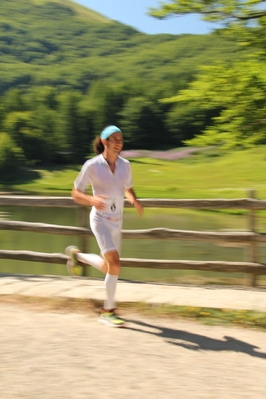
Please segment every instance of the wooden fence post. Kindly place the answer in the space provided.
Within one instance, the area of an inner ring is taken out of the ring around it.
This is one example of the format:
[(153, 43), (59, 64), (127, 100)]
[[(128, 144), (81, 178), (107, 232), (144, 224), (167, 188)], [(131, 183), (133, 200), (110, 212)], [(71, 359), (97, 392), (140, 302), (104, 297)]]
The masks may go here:
[[(253, 262), (251, 263), (256, 263), (257, 259), (257, 251), (256, 244), (257, 243), (253, 242), (246, 248), (247, 255), (246, 256), (246, 261)], [(248, 212), (248, 231), (253, 232), (255, 233), (256, 227), (256, 223), (255, 212), (253, 208), (251, 208)], [(256, 274), (249, 274), (247, 277), (247, 285), (250, 286), (255, 287), (256, 285)], [(253, 189), (249, 190), (248, 197), (251, 199), (255, 199), (255, 191), (256, 190)]]
[[(87, 228), (88, 226), (88, 210), (87, 208), (82, 206), (78, 208), (78, 226), (81, 227)], [(79, 239), (80, 242), (79, 247), (81, 251), (81, 252), (86, 253), (88, 252), (88, 237), (86, 236), (81, 236)], [(84, 276), (88, 276), (89, 275), (88, 272), (89, 268), (84, 267), (82, 275)]]

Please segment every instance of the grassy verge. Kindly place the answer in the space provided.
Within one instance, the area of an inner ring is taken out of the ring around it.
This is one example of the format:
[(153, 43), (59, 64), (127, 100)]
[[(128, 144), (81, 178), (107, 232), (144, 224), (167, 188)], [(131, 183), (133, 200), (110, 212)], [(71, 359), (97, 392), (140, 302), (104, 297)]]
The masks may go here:
[[(172, 161), (150, 158), (142, 158), (130, 159), (132, 166), (135, 189), (139, 197), (144, 198), (237, 198), (246, 197), (251, 188), (256, 190), (258, 198), (266, 199), (266, 183), (265, 179), (266, 161), (266, 146), (260, 146), (253, 149), (223, 153), (213, 149), (199, 152), (185, 158)], [(15, 191), (33, 194), (56, 195), (69, 195), (75, 179), (80, 169), (80, 166), (62, 168), (56, 167), (44, 169), (38, 168), (28, 169), (16, 181), (9, 184), (0, 184), (0, 191)]]
[(198, 321), (199, 322), (206, 325), (220, 325), (237, 326), (247, 328), (266, 330), (266, 312), (259, 312), (248, 310), (219, 309), (198, 307), (184, 306), (158, 305), (159, 306), (149, 305), (142, 303), (134, 304), (134, 309), (141, 313), (149, 316), (181, 318), (188, 320)]
[[(120, 303), (119, 308), (124, 312), (128, 311), (135, 312), (151, 317), (183, 319), (200, 322), (206, 325), (219, 325), (236, 326), (244, 328), (255, 329), (266, 331), (266, 312), (259, 312), (248, 310), (218, 309), (186, 306), (156, 305), (151, 305), (143, 303)], [(17, 304), (38, 311), (48, 311), (88, 313), (92, 312), (96, 313), (101, 307), (101, 302), (92, 300), (72, 298), (44, 298), (30, 297), (15, 295), (0, 295), (0, 303), (10, 303)]]

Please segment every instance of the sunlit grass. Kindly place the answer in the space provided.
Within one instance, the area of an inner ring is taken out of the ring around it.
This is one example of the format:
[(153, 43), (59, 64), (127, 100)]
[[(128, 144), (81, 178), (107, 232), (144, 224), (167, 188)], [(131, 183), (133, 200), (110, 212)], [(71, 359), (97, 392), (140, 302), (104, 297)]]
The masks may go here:
[[(261, 146), (249, 150), (237, 151), (225, 153), (203, 152), (195, 154), (187, 158), (172, 161), (149, 158), (142, 158), (130, 159), (133, 173), (134, 188), (140, 198), (240, 198), (247, 197), (250, 189), (255, 189), (259, 199), (266, 199), (266, 146)], [(65, 169), (55, 168), (43, 169), (37, 168), (30, 171), (33, 177), (28, 179), (24, 176), (21, 180), (9, 185), (0, 185), (1, 190), (7, 190), (49, 195), (69, 195), (72, 187), (81, 165)]]
[(188, 158), (175, 161), (162, 161), (141, 159), (142, 163), (134, 162), (133, 166), (135, 186), (140, 196), (144, 197), (183, 198), (229, 198), (246, 197), (248, 192), (251, 188), (256, 190), (261, 198), (266, 198), (266, 183), (265, 179), (266, 161), (266, 147), (255, 149), (228, 153), (215, 157), (210, 157), (200, 154), (192, 156)]
[(243, 310), (207, 308), (187, 306), (177, 306), (161, 304), (157, 306), (150, 305), (142, 303), (134, 304), (136, 310), (147, 315), (161, 317), (182, 318), (200, 322), (207, 325), (222, 325), (235, 326), (247, 328), (252, 328), (266, 330), (266, 312), (261, 312), (249, 310)]

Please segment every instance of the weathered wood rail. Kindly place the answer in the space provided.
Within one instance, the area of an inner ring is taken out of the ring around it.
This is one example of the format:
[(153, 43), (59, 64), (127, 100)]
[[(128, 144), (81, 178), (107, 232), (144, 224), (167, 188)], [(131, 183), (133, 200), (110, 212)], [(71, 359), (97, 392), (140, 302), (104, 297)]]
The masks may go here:
[[(257, 276), (266, 274), (266, 265), (258, 262), (257, 245), (266, 243), (266, 234), (256, 232), (256, 211), (266, 210), (266, 201), (254, 198), (254, 192), (250, 191), (250, 198), (234, 199), (205, 199), (201, 200), (193, 199), (142, 199), (141, 201), (144, 207), (161, 208), (176, 208), (205, 210), (230, 209), (243, 209), (248, 211), (248, 221), (247, 232), (227, 232), (193, 231), (175, 230), (164, 228), (159, 228), (140, 230), (122, 230), (123, 238), (138, 239), (146, 239), (204, 241), (220, 244), (226, 246), (244, 246), (249, 248), (249, 259), (245, 262), (206, 261), (176, 260), (132, 259), (121, 258), (121, 263), (125, 267), (182, 270), (194, 270), (222, 272), (246, 273), (250, 276), (249, 285), (255, 285)], [(41, 223), (34, 223), (18, 221), (0, 220), (0, 230), (28, 231), (33, 232), (76, 236), (80, 238), (80, 246), (83, 252), (87, 251), (87, 237), (92, 236), (92, 232), (87, 226), (87, 209), (79, 206), (69, 197), (56, 197), (9, 195), (1, 195), (0, 200), (0, 207), (9, 206), (22, 206), (70, 208), (75, 207), (79, 210), (78, 227), (72, 226), (63, 226)], [(0, 259), (8, 259), (62, 264), (66, 263), (66, 256), (62, 254), (52, 254), (27, 251), (13, 251), (0, 249)], [(126, 201), (125, 202), (125, 208), (132, 206)]]

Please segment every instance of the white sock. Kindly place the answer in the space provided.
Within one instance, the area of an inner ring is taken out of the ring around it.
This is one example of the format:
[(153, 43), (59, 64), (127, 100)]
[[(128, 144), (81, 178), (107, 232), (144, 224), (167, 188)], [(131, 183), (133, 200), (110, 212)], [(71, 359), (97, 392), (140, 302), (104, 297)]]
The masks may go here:
[(102, 268), (105, 262), (105, 260), (98, 255), (94, 254), (87, 254), (78, 252), (77, 254), (77, 258), (80, 262), (88, 264), (97, 269), (101, 271), (102, 271)]
[(105, 283), (106, 295), (107, 297), (104, 303), (104, 309), (110, 310), (108, 309), (114, 309), (116, 306), (115, 299), (115, 295), (118, 278), (118, 276), (116, 275), (111, 275), (107, 273), (105, 279)]

